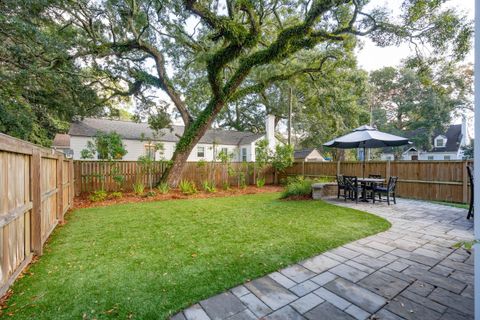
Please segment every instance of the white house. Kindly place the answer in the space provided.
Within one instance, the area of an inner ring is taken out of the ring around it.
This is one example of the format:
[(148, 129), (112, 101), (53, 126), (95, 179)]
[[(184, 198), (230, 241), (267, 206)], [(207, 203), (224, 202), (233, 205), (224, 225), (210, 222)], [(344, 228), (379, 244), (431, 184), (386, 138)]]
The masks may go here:
[[(127, 152), (122, 160), (136, 160), (141, 156), (151, 153), (155, 145), (161, 141), (165, 150), (156, 152), (155, 158), (168, 160), (172, 158), (176, 145), (184, 130), (184, 126), (174, 126), (170, 129), (163, 129), (157, 137), (146, 123), (92, 118), (86, 118), (80, 121), (76, 121), (71, 124), (67, 137), (58, 135), (55, 140), (62, 144), (52, 146), (62, 150), (66, 153), (70, 153), (75, 160), (81, 159), (81, 151), (87, 147), (87, 142), (92, 141), (97, 132), (116, 132), (121, 136)], [(221, 151), (227, 152), (234, 155), (232, 161), (255, 161), (255, 150), (256, 142), (268, 136), (269, 142), (269, 147), (274, 148), (277, 141), (274, 137), (274, 116), (267, 116), (266, 123), (267, 134), (215, 129), (208, 130), (191, 152), (188, 161), (197, 161), (202, 160), (213, 161)]]
[[(467, 126), (465, 119), (461, 124), (450, 125), (445, 132), (436, 132), (431, 139), (432, 147), (430, 150), (424, 150), (414, 145), (411, 145), (404, 148), (399, 160), (463, 160), (463, 152), (462, 147), (468, 144), (468, 137), (466, 128)], [(394, 160), (393, 148), (385, 148), (381, 154), (381, 160)], [(412, 132), (405, 135), (410, 138), (414, 136), (416, 132)]]

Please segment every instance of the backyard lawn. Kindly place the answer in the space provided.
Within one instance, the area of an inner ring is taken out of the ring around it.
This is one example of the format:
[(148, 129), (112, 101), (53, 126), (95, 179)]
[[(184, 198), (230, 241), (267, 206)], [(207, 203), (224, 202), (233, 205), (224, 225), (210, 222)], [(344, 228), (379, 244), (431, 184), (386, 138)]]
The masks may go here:
[(278, 192), (233, 197), (136, 203), (75, 210), (67, 216), (68, 223), (55, 231), (45, 249), (45, 253), (13, 287), (13, 293), (1, 315), (9, 319), (99, 319), (103, 318), (162, 319), (200, 300), (244, 282), (350, 241), (388, 229), (390, 225), (386, 220), (363, 212), (335, 206), (319, 201), (280, 201)]

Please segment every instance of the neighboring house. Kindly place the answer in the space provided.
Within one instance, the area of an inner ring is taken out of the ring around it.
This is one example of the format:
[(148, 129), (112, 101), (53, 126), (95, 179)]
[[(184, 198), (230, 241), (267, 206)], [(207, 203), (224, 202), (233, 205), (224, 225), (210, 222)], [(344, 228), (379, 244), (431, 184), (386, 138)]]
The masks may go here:
[[(436, 132), (431, 139), (432, 146), (431, 150), (424, 150), (414, 145), (405, 146), (399, 160), (463, 160), (463, 152), (462, 147), (468, 144), (468, 137), (466, 129), (466, 121), (464, 121), (460, 124), (450, 125), (445, 132)], [(395, 156), (392, 148), (384, 148), (380, 158), (383, 160), (394, 160)], [(404, 136), (411, 137), (415, 134), (413, 133), (408, 133)]]
[(63, 152), (67, 158), (72, 158), (73, 156), (73, 151), (70, 147), (70, 135), (66, 134), (56, 134), (52, 144), (52, 148), (59, 151)]
[[(184, 126), (172, 126), (172, 129), (163, 129), (157, 137), (146, 123), (89, 118), (73, 122), (70, 127), (68, 148), (72, 150), (74, 160), (81, 159), (81, 151), (87, 147), (87, 142), (92, 141), (97, 132), (116, 132), (122, 137), (127, 153), (122, 160), (136, 160), (143, 155), (149, 154), (156, 144), (160, 142), (164, 147), (163, 152), (157, 151), (155, 158), (168, 160), (172, 158), (176, 145), (184, 130)], [(269, 147), (274, 149), (276, 142), (274, 135), (274, 116), (267, 116), (267, 134), (256, 134), (249, 132), (244, 132), (216, 129), (208, 130), (191, 152), (188, 161), (197, 161), (202, 160), (213, 161), (221, 151), (227, 152), (234, 155), (232, 161), (255, 161), (255, 147), (257, 141), (266, 137), (273, 137)]]
[(301, 150), (298, 150), (294, 152), (294, 160), (298, 162), (319, 162), (326, 161), (325, 159), (320, 153), (317, 149), (305, 149)]

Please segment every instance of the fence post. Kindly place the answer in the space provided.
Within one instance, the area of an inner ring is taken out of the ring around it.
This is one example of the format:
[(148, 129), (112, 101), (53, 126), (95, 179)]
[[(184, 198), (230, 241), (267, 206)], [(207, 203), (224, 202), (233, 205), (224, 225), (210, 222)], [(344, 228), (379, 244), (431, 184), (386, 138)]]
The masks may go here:
[(468, 203), (468, 183), (469, 177), (468, 179), (467, 165), (467, 161), (463, 161), (462, 164), (462, 187), (463, 203)]
[(302, 163), (302, 176), (305, 177), (305, 160), (303, 160)]
[(341, 175), (340, 169), (341, 163), (341, 162), (339, 159), (337, 162), (337, 176)]
[[(64, 213), (63, 202), (63, 162), (64, 156), (60, 154), (57, 158), (57, 163), (56, 161), (57, 167), (57, 219), (60, 224), (64, 224), (64, 218), (63, 211)], [(64, 173), (67, 174), (69, 173)]]
[(75, 193), (75, 189), (76, 187), (74, 183), (75, 179), (74, 168), (74, 163), (73, 159), (71, 160), (69, 160), (69, 208), (72, 208), (73, 206), (73, 201)]
[(43, 254), (42, 241), (41, 227), (42, 223), (41, 220), (42, 216), (41, 209), (42, 205), (41, 200), (41, 155), (39, 150), (33, 149), (31, 161), (31, 186), (32, 204), (31, 227), (31, 246), (32, 250), (35, 254), (39, 256)]

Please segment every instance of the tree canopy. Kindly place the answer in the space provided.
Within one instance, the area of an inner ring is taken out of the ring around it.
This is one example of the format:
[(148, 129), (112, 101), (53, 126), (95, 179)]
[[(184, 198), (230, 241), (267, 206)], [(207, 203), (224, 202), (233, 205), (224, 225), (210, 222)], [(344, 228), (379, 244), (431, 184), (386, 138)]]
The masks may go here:
[(451, 63), (438, 65), (429, 70), (421, 70), (417, 67), (411, 67), (407, 64), (399, 68), (387, 67), (370, 73), (371, 93), (371, 98), (373, 121), (380, 129), (400, 134), (406, 131), (414, 131), (418, 133), (412, 138), (417, 146), (429, 149), (433, 132), (437, 130), (443, 131), (451, 122), (452, 114), (459, 114), (472, 109), (473, 84), (473, 71), (471, 66), (460, 66)]

